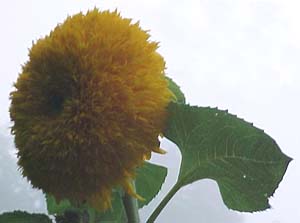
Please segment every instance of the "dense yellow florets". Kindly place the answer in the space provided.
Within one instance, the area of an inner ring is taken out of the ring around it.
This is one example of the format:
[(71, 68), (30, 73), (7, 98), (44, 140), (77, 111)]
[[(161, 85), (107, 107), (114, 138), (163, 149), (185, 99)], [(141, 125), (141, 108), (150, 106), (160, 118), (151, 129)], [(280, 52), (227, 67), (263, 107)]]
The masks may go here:
[(14, 123), (12, 130), (15, 135), (15, 143), (18, 150), (19, 164), (23, 174), (29, 179), (33, 186), (53, 195), (58, 199), (66, 198), (75, 201), (87, 201), (95, 207), (108, 207), (110, 203), (110, 194), (113, 186), (120, 185), (130, 193), (130, 181), (134, 174), (135, 168), (143, 162), (145, 158), (150, 158), (151, 151), (159, 152), (159, 145), (158, 136), (163, 130), (166, 117), (166, 108), (171, 98), (164, 75), (165, 63), (163, 59), (156, 51), (158, 43), (149, 41), (149, 34), (141, 29), (138, 24), (132, 24), (130, 19), (124, 19), (116, 12), (105, 11), (101, 12), (96, 9), (85, 14), (81, 13), (67, 18), (65, 22), (59, 25), (47, 36), (37, 41), (32, 47), (29, 54), (29, 60), (25, 65), (15, 85), (16, 90), (11, 93), (11, 106), (10, 110), (11, 118)]

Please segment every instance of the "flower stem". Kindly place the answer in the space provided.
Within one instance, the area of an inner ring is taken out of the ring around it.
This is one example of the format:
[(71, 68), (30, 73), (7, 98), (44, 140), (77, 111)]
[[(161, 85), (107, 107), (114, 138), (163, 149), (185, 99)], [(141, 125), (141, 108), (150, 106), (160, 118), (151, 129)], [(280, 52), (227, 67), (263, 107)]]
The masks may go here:
[(164, 208), (171, 199), (180, 188), (181, 187), (177, 184), (175, 184), (172, 188), (160, 203), (153, 212), (149, 218), (148, 217), (147, 223), (153, 223)]
[[(123, 201), (125, 208), (127, 216), (128, 222), (129, 223), (140, 223), (140, 219), (138, 211), (138, 204), (137, 199), (126, 193), (125, 194), (123, 200)], [(133, 187), (135, 191), (135, 184), (133, 181)]]
[(90, 222), (89, 215), (88, 211), (86, 210), (84, 210), (81, 216), (81, 222), (84, 223), (89, 223)]

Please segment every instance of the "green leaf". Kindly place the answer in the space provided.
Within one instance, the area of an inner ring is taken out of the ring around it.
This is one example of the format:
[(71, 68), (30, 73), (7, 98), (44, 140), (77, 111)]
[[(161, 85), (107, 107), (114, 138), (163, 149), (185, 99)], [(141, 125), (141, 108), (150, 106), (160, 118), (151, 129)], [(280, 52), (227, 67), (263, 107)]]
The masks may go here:
[(46, 200), (48, 213), (52, 215), (55, 214), (60, 215), (64, 214), (65, 211), (72, 209), (76, 209), (77, 208), (73, 207), (69, 200), (63, 200), (57, 203), (55, 198), (52, 195), (46, 194)]
[(46, 215), (44, 214), (31, 214), (26, 212), (20, 211), (13, 211), (15, 212), (10, 212), (4, 213), (0, 215), (0, 223), (52, 223), (51, 219)]
[(177, 144), (181, 151), (182, 155), (181, 167), (179, 177), (175, 188), (179, 189), (184, 186), (201, 179), (208, 178), (215, 180), (218, 184), (225, 204), (231, 209), (250, 212), (264, 210), (270, 207), (268, 200), (278, 186), (284, 175), (291, 158), (282, 153), (275, 141), (262, 130), (255, 127), (251, 124), (227, 112), (212, 108), (198, 107), (181, 104), (171, 103), (169, 108), (170, 116), (165, 136)]
[(82, 212), (85, 210), (87, 210), (89, 214), (91, 221), (92, 222), (99, 223), (97, 222), (106, 223), (120, 223), (127, 222), (127, 218), (124, 206), (123, 207), (122, 193), (120, 190), (114, 189), (112, 195), (112, 208), (104, 212), (100, 212), (91, 207), (87, 206), (88, 205), (83, 205), (82, 208), (77, 208), (71, 204), (71, 202), (67, 200), (64, 200), (58, 203), (56, 201), (54, 197), (48, 194), (46, 196), (47, 205), (48, 213), (50, 214), (63, 215), (67, 212), (69, 211)]
[[(127, 218), (125, 209), (123, 203), (122, 196), (123, 198), (122, 192), (119, 190), (117, 190), (113, 192), (112, 199), (112, 208), (103, 213), (98, 212), (94, 210), (95, 211), (95, 215), (96, 223), (122, 223), (127, 222)], [(94, 211), (90, 209), (89, 211), (91, 216), (91, 211)]]
[(185, 104), (185, 97), (183, 93), (180, 89), (180, 88), (171, 78), (167, 77), (166, 78), (168, 82), (168, 86), (170, 90), (171, 90), (174, 95), (175, 96), (174, 101), (178, 103), (182, 103)]
[(156, 195), (160, 190), (164, 182), (167, 175), (167, 168), (154, 164), (147, 162), (145, 162), (145, 163), (142, 167), (138, 168), (137, 173), (136, 181), (135, 181), (137, 193), (145, 199), (144, 201), (138, 201), (139, 208), (141, 208), (149, 203)]

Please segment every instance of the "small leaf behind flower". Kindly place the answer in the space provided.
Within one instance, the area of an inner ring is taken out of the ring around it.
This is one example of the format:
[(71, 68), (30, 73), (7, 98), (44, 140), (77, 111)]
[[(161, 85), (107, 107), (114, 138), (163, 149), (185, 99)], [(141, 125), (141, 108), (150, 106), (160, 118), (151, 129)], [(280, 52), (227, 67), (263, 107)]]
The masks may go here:
[(62, 215), (66, 210), (75, 209), (68, 200), (63, 200), (59, 202), (56, 202), (55, 198), (52, 195), (46, 194), (46, 198), (47, 208), (49, 214), (54, 215), (52, 214)]
[(173, 100), (178, 103), (182, 103), (185, 104), (186, 100), (185, 102), (185, 97), (179, 86), (171, 79), (171, 78), (167, 77), (166, 78), (168, 82), (168, 87), (172, 92), (176, 98)]
[(167, 168), (152, 163), (146, 162), (145, 163), (142, 167), (141, 167), (137, 169), (136, 186), (137, 194), (138, 194), (146, 200), (141, 201), (140, 199), (138, 202), (139, 208), (141, 208), (149, 203), (157, 194), (160, 190), (164, 182), (167, 175)]
[(102, 213), (92, 209), (89, 209), (89, 213), (91, 217), (92, 216), (94, 212), (95, 216), (95, 223), (123, 223), (127, 222), (127, 218), (125, 209), (123, 203), (122, 196), (122, 192), (119, 190), (117, 190), (113, 192), (112, 199), (112, 208)]
[(208, 178), (215, 180), (218, 184), (224, 201), (228, 208), (240, 211), (252, 212), (257, 211), (264, 210), (270, 207), (268, 200), (278, 186), (284, 175), (291, 158), (282, 153), (275, 141), (262, 130), (255, 127), (251, 124), (235, 116), (230, 114), (226, 111), (222, 111), (215, 108), (198, 107), (181, 104), (171, 103), (169, 108), (170, 114), (168, 125), (165, 136), (177, 144), (181, 151), (182, 155), (182, 159), (180, 172), (178, 180), (175, 186), (176, 191), (182, 187), (201, 179)]
[(100, 212), (91, 207), (87, 206), (88, 205), (83, 205), (82, 208), (77, 208), (72, 205), (71, 202), (65, 199), (57, 203), (54, 197), (50, 195), (47, 194), (46, 197), (48, 213), (50, 214), (63, 215), (67, 212), (70, 211), (74, 211), (79, 213), (85, 210), (87, 210), (89, 214), (90, 219), (93, 219), (92, 222), (98, 223), (122, 223), (127, 222), (127, 218), (122, 198), (123, 196), (121, 191), (116, 189), (114, 189), (112, 195), (112, 207), (106, 211), (102, 212)]

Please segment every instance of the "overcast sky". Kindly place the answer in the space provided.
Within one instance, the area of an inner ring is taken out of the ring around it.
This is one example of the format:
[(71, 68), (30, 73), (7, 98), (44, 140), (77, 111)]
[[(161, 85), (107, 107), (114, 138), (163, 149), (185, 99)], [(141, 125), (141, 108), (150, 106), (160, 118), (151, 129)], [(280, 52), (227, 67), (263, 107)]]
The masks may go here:
[[(9, 119), (8, 110), (9, 104), (8, 95), (23, 63), (27, 60), (28, 49), (33, 41), (47, 34), (58, 23), (63, 22), (67, 15), (71, 15), (97, 6), (101, 9), (113, 9), (118, 8), (122, 15), (140, 21), (142, 28), (151, 31), (152, 39), (160, 42), (160, 51), (167, 63), (167, 73), (180, 85), (190, 104), (204, 106), (217, 106), (241, 117), (263, 129), (274, 138), (285, 153), (294, 158), (288, 169), (287, 173), (271, 201), (272, 209), (261, 213), (243, 214), (227, 210), (223, 203), (216, 185), (213, 181), (205, 180), (185, 188), (178, 193), (158, 219), (158, 223), (172, 222), (179, 223), (188, 218), (187, 222), (196, 223), (200, 221), (207, 223), (263, 223), (297, 223), (300, 218), (299, 192), (300, 166), (298, 161), (300, 157), (300, 139), (298, 135), (300, 122), (300, 106), (299, 102), (300, 90), (300, 1), (296, 0), (119, 0), (112, 1), (64, 0), (41, 1), (37, 0), (0, 0), (1, 9), (0, 20), (1, 33), (0, 38), (0, 59), (1, 63), (0, 76), (0, 173), (0, 212), (2, 212), (5, 204), (10, 200), (8, 209), (21, 208), (25, 205), (28, 210), (45, 210), (45, 206), (42, 202), (40, 192), (22, 193), (23, 203), (18, 199), (20, 191), (29, 191), (28, 185), (20, 178), (16, 169), (12, 139), (8, 134)], [(165, 192), (175, 180), (176, 166), (180, 161), (179, 153), (174, 145), (164, 142), (169, 152), (164, 161), (171, 168), (167, 184), (162, 188)], [(31, 205), (24, 201), (31, 196), (35, 202)], [(147, 210), (142, 210), (143, 219), (148, 214)], [(10, 185), (10, 181), (13, 186), (9, 190), (2, 185)]]

